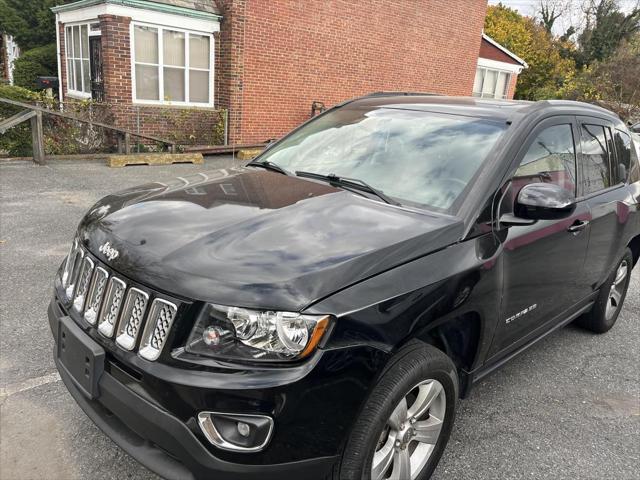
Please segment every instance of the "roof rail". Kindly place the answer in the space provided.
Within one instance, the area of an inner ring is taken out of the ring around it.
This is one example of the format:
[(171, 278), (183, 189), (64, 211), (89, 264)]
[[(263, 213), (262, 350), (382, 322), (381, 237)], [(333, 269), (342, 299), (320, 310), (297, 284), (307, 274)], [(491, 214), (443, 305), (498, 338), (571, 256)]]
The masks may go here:
[(439, 94), (431, 92), (414, 92), (392, 91), (377, 91), (379, 92), (374, 92), (364, 95), (364, 97), (389, 96), (438, 96)]

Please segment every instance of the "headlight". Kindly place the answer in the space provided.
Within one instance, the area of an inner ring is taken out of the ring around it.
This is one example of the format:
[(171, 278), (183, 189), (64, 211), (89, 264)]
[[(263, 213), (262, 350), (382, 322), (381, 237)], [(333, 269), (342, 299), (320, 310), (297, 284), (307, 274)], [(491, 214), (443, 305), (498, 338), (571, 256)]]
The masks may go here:
[(313, 352), (329, 325), (329, 316), (313, 316), (290, 312), (260, 311), (209, 304), (194, 326), (189, 336), (185, 349), (189, 353), (226, 359), (279, 361), (301, 359)]

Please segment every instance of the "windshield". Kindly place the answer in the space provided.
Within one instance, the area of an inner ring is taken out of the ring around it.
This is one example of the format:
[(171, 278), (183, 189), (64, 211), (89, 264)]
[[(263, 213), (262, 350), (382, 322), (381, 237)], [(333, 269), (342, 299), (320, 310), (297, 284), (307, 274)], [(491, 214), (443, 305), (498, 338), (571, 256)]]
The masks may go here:
[(332, 174), (361, 180), (401, 203), (423, 206), (443, 211), (450, 210), (477, 172), (500, 136), (506, 128), (506, 124), (478, 118), (419, 111), (385, 108), (375, 110), (353, 107), (345, 107), (331, 111), (306, 125), (265, 152), (258, 160), (272, 162), (291, 172), (304, 171), (325, 175)]

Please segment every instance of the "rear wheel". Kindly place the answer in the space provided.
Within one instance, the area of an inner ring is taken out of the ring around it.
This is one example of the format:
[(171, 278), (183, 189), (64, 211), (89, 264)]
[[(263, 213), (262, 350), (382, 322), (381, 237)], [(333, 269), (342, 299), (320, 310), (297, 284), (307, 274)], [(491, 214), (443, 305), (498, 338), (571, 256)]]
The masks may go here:
[(444, 353), (429, 345), (414, 343), (398, 353), (380, 379), (370, 396), (345, 447), (341, 461), (334, 474), (334, 479), (411, 480), (424, 480), (431, 476), (445, 448), (453, 426), (458, 389), (456, 368)]
[(630, 249), (626, 249), (625, 254), (616, 267), (601, 289), (598, 297), (591, 311), (579, 318), (577, 324), (596, 333), (605, 333), (613, 327), (618, 317), (624, 301), (630, 282), (631, 270), (633, 266), (633, 257)]

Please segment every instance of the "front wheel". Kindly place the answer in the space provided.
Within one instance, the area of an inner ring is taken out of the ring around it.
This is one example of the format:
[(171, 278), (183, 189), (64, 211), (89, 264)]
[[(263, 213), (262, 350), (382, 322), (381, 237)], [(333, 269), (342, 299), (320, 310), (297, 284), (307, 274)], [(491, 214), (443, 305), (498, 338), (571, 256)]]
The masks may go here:
[(458, 380), (455, 366), (446, 355), (434, 347), (416, 342), (402, 350), (393, 358), (369, 397), (348, 441), (333, 477), (342, 480), (424, 480), (429, 478), (435, 469), (445, 448), (453, 426), (458, 389)]

